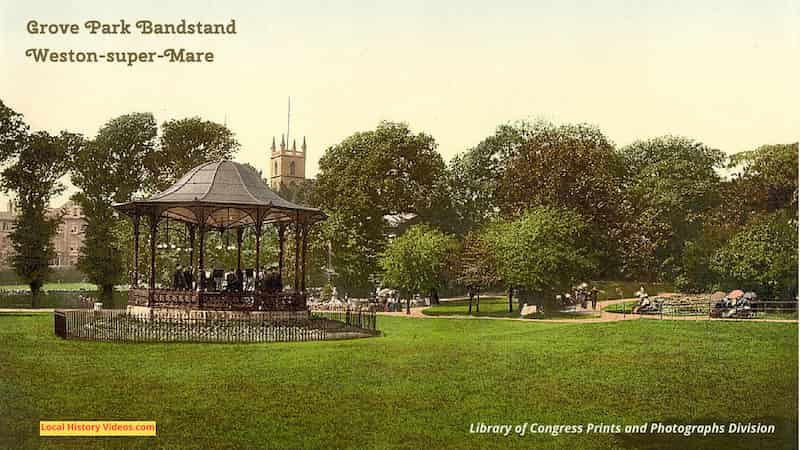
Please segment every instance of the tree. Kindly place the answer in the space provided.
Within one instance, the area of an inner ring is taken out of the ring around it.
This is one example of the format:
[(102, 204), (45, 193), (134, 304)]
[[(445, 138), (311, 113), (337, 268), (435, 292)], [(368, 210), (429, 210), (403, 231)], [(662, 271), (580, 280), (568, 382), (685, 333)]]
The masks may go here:
[(376, 273), (374, 263), (378, 255), (384, 248), (390, 236), (401, 234), (405, 228), (416, 223), (429, 223), (441, 226), (444, 196), (445, 166), (432, 137), (424, 133), (414, 134), (405, 123), (381, 122), (375, 130), (356, 133), (326, 151), (319, 163), (319, 172), (314, 188), (313, 203), (323, 208), (332, 217), (336, 215), (335, 222), (324, 225), (324, 235), (332, 243), (335, 269), (341, 274), (348, 273), (347, 278), (339, 277), (337, 283), (342, 283), (346, 279), (350, 284), (341, 287), (348, 290), (365, 291), (370, 288), (372, 276)]
[(798, 243), (797, 216), (787, 211), (780, 211), (758, 219), (745, 227), (731, 238), (726, 244), (715, 253), (712, 262), (712, 268), (721, 278), (725, 287), (752, 290), (766, 297), (789, 299), (797, 294), (798, 264), (797, 241)]
[(597, 269), (597, 255), (590, 250), (591, 242), (587, 232), (589, 227), (584, 218), (574, 211), (549, 207), (540, 207), (529, 210), (516, 220), (498, 221), (489, 226), (485, 236), (491, 247), (497, 266), (498, 273), (505, 283), (521, 288), (522, 296), (530, 297), (538, 295), (546, 299), (552, 298), (552, 293), (565, 291), (577, 281), (593, 274)]
[(487, 137), (476, 146), (453, 158), (448, 165), (448, 183), (457, 222), (456, 230), (461, 234), (465, 234), (469, 231), (489, 221), (495, 214), (498, 209), (497, 188), (505, 165), (512, 155), (516, 155), (531, 129), (531, 125), (526, 122), (499, 125), (494, 135)]
[[(619, 151), (628, 170), (625, 180), (625, 200), (630, 202), (631, 208), (623, 219), (628, 222), (638, 223), (638, 236), (646, 236), (654, 245), (649, 261), (658, 261), (658, 273), (647, 277), (673, 279), (680, 271), (680, 262), (685, 243), (699, 236), (708, 213), (719, 201), (719, 190), (720, 178), (716, 171), (724, 162), (724, 154), (701, 143), (685, 137), (666, 136), (635, 142)], [(636, 251), (628, 249), (627, 253), (623, 249), (622, 254), (635, 255)], [(654, 267), (644, 260), (645, 267)], [(635, 238), (626, 244), (636, 243)]]
[(177, 120), (173, 119), (163, 123), (161, 127), (162, 134), (158, 151), (149, 153), (145, 161), (148, 169), (145, 187), (149, 192), (158, 192), (172, 185), (178, 178), (194, 167), (206, 162), (230, 159), (239, 148), (239, 144), (236, 140), (233, 133), (224, 125), (204, 120), (198, 117), (192, 117)]
[(628, 279), (644, 281), (652, 281), (658, 278), (662, 268), (661, 261), (655, 253), (667, 245), (670, 231), (669, 226), (656, 220), (656, 212), (649, 209), (637, 210), (628, 198), (624, 195), (619, 204), (619, 219), (616, 225), (607, 236), (616, 243), (616, 255), (618, 259), (619, 271), (622, 276)]
[[(310, 240), (313, 246), (324, 244), (322, 249), (316, 248), (311, 252), (312, 259), (327, 262), (327, 242), (331, 245), (332, 254), (333, 284), (339, 287), (339, 292), (350, 294), (359, 287), (366, 289), (371, 283), (370, 275), (374, 273), (377, 266), (378, 255), (375, 249), (382, 247), (383, 242), (371, 240), (369, 235), (360, 232), (360, 223), (350, 223), (351, 218), (335, 211), (331, 211), (327, 220), (313, 227), (313, 231), (318, 238)], [(382, 235), (377, 238), (382, 240)]]
[(623, 167), (611, 141), (597, 127), (586, 124), (574, 124), (556, 125), (546, 122), (519, 124), (517, 135), (501, 164), (502, 169), (498, 176), (496, 196), (497, 206), (504, 215), (516, 216), (531, 208), (548, 207), (571, 209), (584, 216), (591, 225), (587, 232), (591, 234), (594, 246), (603, 258), (603, 268), (606, 273), (613, 273), (617, 265), (614, 258), (617, 251), (613, 240), (608, 238), (618, 223), (618, 205), (622, 172)]
[(719, 289), (718, 277), (712, 268), (712, 260), (715, 254), (727, 241), (735, 230), (734, 228), (723, 224), (718, 224), (710, 220), (705, 222), (699, 235), (692, 240), (685, 241), (679, 261), (679, 267), (674, 282), (675, 287), (682, 292), (692, 292), (699, 293)]
[(570, 124), (557, 126), (546, 122), (538, 122), (534, 124), (526, 124), (522, 132), (524, 140), (505, 162), (498, 184), (497, 198), (499, 208), (505, 213), (518, 214), (532, 207), (547, 206), (572, 209), (608, 226), (614, 215), (614, 209), (622, 167), (612, 144), (597, 127), (585, 124)]
[[(465, 238), (455, 262), (455, 268), (456, 280), (467, 289), (469, 297), (469, 313), (472, 313), (473, 298), (477, 293), (478, 299), (476, 312), (479, 312), (481, 290), (495, 285), (500, 281), (497, 271), (496, 262), (489, 243), (478, 230), (473, 230)], [(514, 308), (510, 305), (510, 312)]]
[(451, 256), (457, 249), (457, 242), (454, 237), (436, 230), (426, 225), (413, 225), (404, 234), (394, 239), (379, 257), (379, 264), (383, 272), (383, 285), (398, 289), (407, 300), (407, 313), (410, 313), (410, 304), (411, 298), (414, 294), (430, 292), (442, 284), (442, 275), (447, 266)]
[(121, 226), (112, 205), (130, 200), (134, 194), (142, 189), (148, 174), (145, 162), (152, 161), (156, 146), (157, 127), (151, 113), (135, 113), (118, 117), (105, 124), (94, 139), (83, 146), (74, 154), (71, 173), (72, 183), (81, 190), (72, 197), (82, 208), (87, 221), (84, 242), (79, 259), (78, 266), (90, 280), (101, 288), (104, 299), (111, 299), (114, 284), (121, 282), (125, 272), (124, 243), (119, 240), (117, 229)]
[(24, 122), (24, 117), (7, 106), (0, 99), (0, 162), (6, 162), (11, 158), (16, 156), (24, 145), (28, 136), (29, 126)]
[(80, 146), (83, 141), (81, 136), (63, 132), (58, 136), (52, 136), (44, 131), (27, 136), (20, 148), (15, 163), (5, 169), (2, 174), (2, 187), (6, 192), (15, 191), (20, 211), (15, 220), (14, 230), (9, 235), (15, 252), (11, 259), (11, 263), (17, 273), (29, 286), (34, 298), (38, 298), (42, 286), (51, 272), (49, 265), (56, 253), (51, 241), (56, 233), (62, 218), (60, 214), (49, 216), (47, 210), (51, 198), (63, 191), (65, 187), (59, 181), (67, 172), (69, 159), (68, 155), (76, 146)]
[(281, 183), (276, 192), (283, 198), (292, 202), (300, 204), (306, 204), (313, 201), (313, 198), (315, 186), (315, 179), (306, 179), (301, 181), (286, 183)]
[(764, 145), (754, 150), (735, 154), (730, 158), (729, 169), (735, 170), (731, 178), (725, 185), (724, 212), (726, 220), (744, 224), (754, 214), (769, 213), (783, 209), (791, 209), (796, 215), (798, 208), (798, 179), (797, 175), (798, 159), (798, 143), (777, 145)]

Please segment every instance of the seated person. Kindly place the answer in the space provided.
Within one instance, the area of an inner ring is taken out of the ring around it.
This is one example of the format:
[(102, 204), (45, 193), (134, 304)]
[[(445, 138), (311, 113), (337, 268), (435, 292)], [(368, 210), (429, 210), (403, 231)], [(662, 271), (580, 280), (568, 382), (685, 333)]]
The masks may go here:
[(211, 277), (207, 278), (206, 286), (206, 290), (211, 291), (216, 291), (217, 289), (217, 284), (215, 279)]
[(214, 269), (212, 274), (213, 280), (213, 284), (215, 288), (215, 290), (221, 290), (223, 286), (223, 282), (225, 279), (224, 275), (224, 271), (221, 269)]
[(264, 290), (270, 293), (274, 293), (277, 292), (277, 275), (275, 271), (274, 267), (269, 267), (264, 279)]
[(236, 289), (236, 279), (235, 275), (233, 271), (229, 271), (225, 276), (226, 287), (226, 291), (231, 292), (235, 291)]
[(278, 269), (274, 267), (273, 266), (272, 271), (274, 273), (273, 278), (273, 292), (274, 292), (278, 293), (283, 291), (283, 284), (281, 274), (276, 270)]

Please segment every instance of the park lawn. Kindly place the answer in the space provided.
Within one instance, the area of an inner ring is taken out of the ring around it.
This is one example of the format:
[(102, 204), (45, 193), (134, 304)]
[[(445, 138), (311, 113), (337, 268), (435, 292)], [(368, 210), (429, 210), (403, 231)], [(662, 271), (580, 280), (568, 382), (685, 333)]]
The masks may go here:
[[(96, 291), (97, 287), (95, 284), (78, 282), (72, 283), (48, 283), (50, 282), (44, 284), (43, 289), (46, 291), (54, 290), (65, 291)], [(25, 284), (12, 284), (10, 285), (0, 285), (0, 291), (16, 291), (29, 290), (29, 286)]]
[(630, 314), (634, 307), (639, 304), (639, 300), (628, 301), (624, 302), (611, 304), (604, 307), (602, 311), (617, 313), (628, 313)]
[[(480, 301), (480, 311), (476, 313), (476, 308), (477, 300), (473, 301), (472, 315), (478, 317), (510, 317), (519, 318), (518, 306), (515, 301), (513, 311), (509, 313), (508, 308), (508, 299), (505, 297), (489, 296), (485, 297), (481, 296)], [(469, 312), (469, 300), (465, 299), (441, 301), (439, 305), (434, 305), (423, 310), (423, 314), (433, 316), (467, 315)]]
[[(386, 336), (349, 341), (265, 344), (131, 344), (60, 340), (53, 335), (53, 320), (50, 314), (14, 315), (0, 313), (0, 448), (299, 448), (611, 448), (793, 448), (797, 441), (797, 324), (777, 323), (666, 321), (631, 321), (593, 324), (380, 317), (378, 324)], [(667, 423), (759, 422), (777, 425), (776, 435), (719, 435), (702, 438), (652, 434), (534, 435), (504, 437), (469, 433), (470, 423), (635, 424), (659, 421)], [(79, 419), (156, 420), (159, 436), (152, 438), (39, 438), (38, 420)]]
[[(491, 296), (489, 297), (481, 297), (480, 302), (480, 311), (476, 313), (476, 306), (477, 302), (473, 300), (473, 307), (471, 316), (478, 317), (496, 317), (519, 318), (520, 316), (517, 303), (515, 301), (512, 312), (508, 312), (508, 301), (507, 297), (499, 297)], [(469, 316), (469, 300), (464, 300), (460, 299), (443, 301), (438, 305), (432, 306), (423, 310), (423, 314), (431, 316)], [(581, 314), (553, 312), (537, 318), (550, 319), (574, 319), (576, 320), (599, 317), (599, 313), (583, 313)]]

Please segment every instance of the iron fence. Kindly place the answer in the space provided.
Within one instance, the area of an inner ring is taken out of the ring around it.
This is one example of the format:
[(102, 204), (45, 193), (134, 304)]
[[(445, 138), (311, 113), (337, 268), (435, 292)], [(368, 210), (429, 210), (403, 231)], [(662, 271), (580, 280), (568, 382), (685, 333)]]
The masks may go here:
[(624, 303), (614, 311), (623, 315), (638, 314), (643, 317), (662, 319), (716, 319), (739, 320), (798, 320), (798, 300), (759, 300), (745, 304), (733, 305), (710, 301), (680, 302), (656, 301), (648, 308), (636, 311), (635, 306)]
[(321, 319), (326, 319), (340, 322), (349, 327), (372, 330), (377, 330), (377, 325), (376, 320), (377, 316), (375, 312), (370, 310), (342, 308), (340, 309), (311, 310), (311, 315), (312, 319), (316, 318)]
[(323, 314), (309, 311), (303, 313), (275, 311), (267, 315), (236, 315), (214, 312), (187, 313), (178, 311), (161, 311), (157, 314), (149, 313), (131, 313), (125, 310), (56, 310), (54, 314), (54, 326), (56, 335), (66, 339), (79, 339), (126, 342), (200, 342), (245, 343), (317, 341), (331, 339), (372, 336), (380, 334), (376, 327), (375, 313), (364, 311), (327, 312)]

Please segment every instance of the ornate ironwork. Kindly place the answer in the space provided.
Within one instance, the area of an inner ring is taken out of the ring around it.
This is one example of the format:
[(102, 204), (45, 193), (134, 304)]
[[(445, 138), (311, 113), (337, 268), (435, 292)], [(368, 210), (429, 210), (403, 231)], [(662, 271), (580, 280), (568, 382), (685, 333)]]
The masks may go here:
[(227, 312), (204, 312), (196, 315), (175, 309), (163, 314), (153, 314), (116, 310), (55, 310), (54, 315), (54, 326), (56, 335), (66, 339), (81, 339), (107, 341), (146, 342), (221, 342), (230, 343), (306, 341), (357, 338), (381, 335), (376, 328), (376, 317), (374, 312), (362, 311), (325, 311), (312, 313), (278, 312), (267, 314), (248, 314), (234, 315)]
[(307, 309), (306, 302), (306, 295), (301, 293), (289, 292), (270, 293), (266, 292), (218, 292), (214, 291), (204, 292), (158, 289), (130, 289), (128, 305), (155, 307), (229, 311), (301, 311)]

